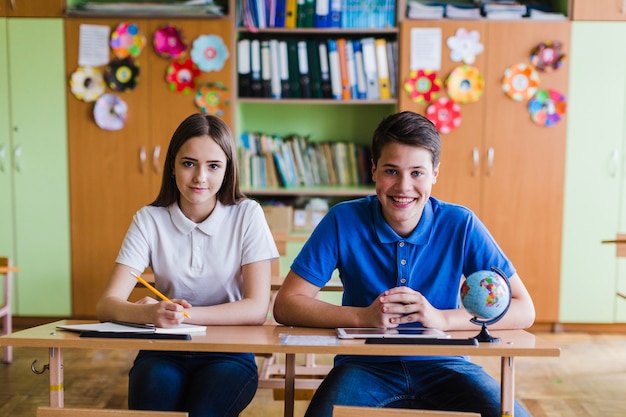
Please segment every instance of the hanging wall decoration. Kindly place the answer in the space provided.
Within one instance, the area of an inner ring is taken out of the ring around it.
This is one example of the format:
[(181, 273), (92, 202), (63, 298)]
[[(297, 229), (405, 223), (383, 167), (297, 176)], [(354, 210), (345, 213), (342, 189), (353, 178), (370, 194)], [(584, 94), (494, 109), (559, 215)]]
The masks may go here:
[(540, 125), (549, 127), (554, 125), (560, 121), (564, 116), (566, 112), (566, 99), (564, 95), (558, 91), (553, 89), (539, 89), (535, 95), (531, 99), (528, 104), (528, 109), (532, 120), (536, 123)]
[(139, 56), (146, 42), (146, 38), (141, 34), (137, 25), (133, 23), (120, 23), (112, 33), (111, 35), (110, 46), (115, 56), (121, 59), (131, 56), (135, 58)]
[(105, 130), (113, 131), (122, 129), (126, 121), (128, 108), (126, 102), (114, 94), (108, 93), (98, 98), (95, 103), (93, 113), (96, 124), (102, 129)]
[(530, 60), (531, 64), (539, 71), (548, 72), (559, 69), (563, 64), (567, 56), (562, 51), (562, 45), (560, 41), (546, 41), (539, 44), (531, 51)]
[(180, 92), (187, 94), (196, 90), (196, 82), (201, 72), (190, 58), (186, 56), (186, 58), (171, 62), (166, 71), (166, 75), (165, 79), (168, 84), (169, 89), (176, 92)]
[(228, 89), (223, 83), (219, 82), (213, 83), (205, 83), (198, 88), (195, 98), (195, 103), (197, 106), (203, 113), (218, 116), (223, 116), (225, 107), (229, 104), (228, 95), (226, 93)]
[(72, 74), (70, 80), (71, 91), (77, 99), (87, 102), (93, 102), (105, 92), (106, 87), (101, 70), (93, 67), (78, 67)]
[(451, 49), (450, 58), (453, 62), (458, 62), (462, 61), (466, 64), (470, 65), (474, 63), (477, 55), (483, 52), (484, 48), (483, 44), (480, 41), (480, 33), (475, 30), (469, 31), (464, 28), (459, 28), (455, 33), (455, 35), (448, 38), (445, 44)]
[(186, 42), (181, 30), (174, 26), (167, 24), (155, 30), (153, 37), (153, 46), (156, 53), (160, 56), (167, 59), (178, 59), (184, 56), (188, 49)]
[(520, 63), (511, 66), (504, 71), (504, 75), (502, 81), (502, 91), (515, 101), (522, 101), (530, 98), (536, 93), (540, 82), (538, 72), (531, 66), (524, 63)]
[(477, 68), (469, 65), (462, 65), (452, 70), (446, 81), (446, 87), (448, 95), (452, 100), (458, 103), (472, 103), (478, 101), (482, 95), (484, 88), (484, 81), (482, 76)]
[(414, 102), (419, 103), (429, 102), (435, 99), (441, 95), (443, 87), (441, 80), (437, 76), (437, 72), (430, 70), (421, 70), (411, 71), (404, 83), (404, 88), (408, 95)]
[(440, 97), (428, 106), (426, 110), (426, 116), (436, 127), (439, 132), (443, 134), (449, 133), (458, 127), (461, 123), (461, 110), (458, 104), (446, 97)]
[(201, 71), (207, 72), (214, 71), (220, 71), (223, 67), (225, 62), (229, 56), (228, 50), (221, 37), (214, 35), (201, 35), (193, 41), (191, 53), (191, 58)]
[(125, 92), (133, 90), (137, 86), (139, 75), (139, 67), (136, 65), (131, 57), (127, 57), (122, 59), (114, 59), (105, 67), (104, 77), (109, 87), (114, 91), (121, 92)]

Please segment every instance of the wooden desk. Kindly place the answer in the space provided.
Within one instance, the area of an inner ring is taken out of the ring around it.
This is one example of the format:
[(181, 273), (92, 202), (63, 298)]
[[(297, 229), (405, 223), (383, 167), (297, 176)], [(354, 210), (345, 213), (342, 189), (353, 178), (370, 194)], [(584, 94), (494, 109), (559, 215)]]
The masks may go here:
[[(63, 349), (71, 348), (86, 349), (125, 349), (136, 350), (145, 349), (156, 350), (226, 352), (250, 352), (262, 354), (282, 353), (286, 355), (285, 395), (284, 412), (285, 417), (292, 417), (294, 410), (295, 355), (308, 353), (327, 354), (384, 355), (398, 356), (403, 355), (431, 355), (454, 356), (464, 355), (501, 357), (501, 407), (503, 416), (513, 416), (514, 392), (514, 360), (516, 356), (536, 357), (560, 355), (560, 348), (523, 330), (492, 331), (493, 335), (502, 339), (501, 343), (476, 346), (438, 345), (366, 345), (363, 340), (341, 340), (335, 345), (280, 344), (284, 335), (294, 335), (335, 336), (335, 329), (294, 328), (277, 325), (249, 326), (208, 326), (206, 335), (194, 335), (192, 341), (168, 340), (80, 338), (77, 333), (55, 330), (58, 324), (73, 324), (87, 322), (64, 320), (20, 331), (0, 338), (0, 345), (40, 347), (49, 349), (50, 392), (50, 407), (64, 407), (63, 362)], [(455, 338), (475, 337), (479, 329), (475, 331), (449, 332)]]

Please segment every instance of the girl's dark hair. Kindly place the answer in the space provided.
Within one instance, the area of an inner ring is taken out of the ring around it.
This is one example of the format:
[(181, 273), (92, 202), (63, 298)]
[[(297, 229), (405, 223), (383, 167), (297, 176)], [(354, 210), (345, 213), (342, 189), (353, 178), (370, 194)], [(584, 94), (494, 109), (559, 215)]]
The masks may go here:
[(184, 143), (191, 138), (208, 135), (219, 145), (226, 155), (227, 160), (225, 177), (216, 197), (223, 205), (232, 205), (242, 200), (246, 196), (239, 190), (239, 177), (237, 155), (234, 138), (232, 132), (225, 122), (215, 116), (202, 114), (192, 114), (183, 121), (178, 127), (171, 138), (164, 164), (163, 175), (160, 191), (156, 199), (149, 205), (160, 207), (166, 207), (178, 201), (180, 196), (173, 173), (176, 155)]
[(383, 147), (390, 143), (399, 143), (414, 146), (421, 147), (430, 151), (432, 155), (433, 166), (436, 167), (439, 163), (441, 148), (441, 139), (439, 133), (433, 123), (425, 117), (419, 114), (409, 111), (405, 111), (385, 117), (380, 123), (374, 132), (372, 140), (372, 158), (374, 165), (378, 163)]

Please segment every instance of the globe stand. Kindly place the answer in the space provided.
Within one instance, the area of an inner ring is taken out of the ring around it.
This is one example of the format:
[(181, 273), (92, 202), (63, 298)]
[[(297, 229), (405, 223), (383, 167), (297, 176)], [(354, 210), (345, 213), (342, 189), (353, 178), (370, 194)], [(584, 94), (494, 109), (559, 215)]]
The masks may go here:
[(480, 322), (475, 319), (470, 320), (470, 321), (476, 324), (482, 324), (481, 330), (478, 335), (477, 335), (472, 338), (478, 341), (478, 342), (493, 343), (499, 343), (501, 339), (497, 337), (493, 337), (489, 332), (487, 326), (487, 322)]

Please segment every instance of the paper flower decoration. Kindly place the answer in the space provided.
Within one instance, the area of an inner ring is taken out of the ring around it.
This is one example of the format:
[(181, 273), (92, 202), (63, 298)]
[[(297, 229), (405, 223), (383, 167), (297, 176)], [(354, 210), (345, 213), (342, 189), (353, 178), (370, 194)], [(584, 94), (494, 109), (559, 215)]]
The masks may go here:
[(119, 92), (124, 92), (133, 90), (137, 86), (139, 74), (139, 67), (136, 65), (131, 57), (120, 59), (114, 59), (106, 66), (105, 70), (104, 77), (109, 87), (113, 90)]
[(559, 69), (563, 64), (566, 58), (565, 54), (561, 53), (562, 45), (560, 41), (547, 41), (539, 44), (531, 51), (530, 62), (538, 71), (547, 72)]
[(549, 127), (554, 125), (559, 122), (566, 112), (566, 99), (564, 95), (557, 90), (549, 89), (539, 89), (535, 95), (531, 99), (528, 104), (528, 108), (532, 120), (536, 123), (540, 125)]
[(506, 69), (502, 81), (502, 91), (515, 101), (520, 101), (531, 98), (537, 91), (539, 83), (539, 76), (537, 71), (532, 66), (522, 63), (516, 64)]
[(434, 124), (438, 131), (444, 134), (449, 133), (458, 127), (461, 123), (461, 110), (459, 105), (446, 97), (440, 97), (427, 107), (426, 112), (426, 117)]
[(221, 70), (229, 56), (228, 50), (221, 37), (214, 35), (201, 35), (193, 41), (191, 53), (191, 57), (195, 64), (204, 72), (217, 71)]
[(181, 30), (173, 26), (166, 24), (155, 31), (153, 37), (153, 46), (156, 53), (160, 56), (167, 59), (177, 59), (182, 57), (186, 52), (188, 48)]
[(198, 88), (195, 98), (195, 103), (197, 106), (203, 113), (212, 115), (221, 116), (224, 114), (224, 107), (229, 104), (228, 97), (225, 93), (227, 89), (223, 83), (217, 82), (213, 83), (206, 83)]
[(448, 96), (454, 101), (458, 103), (470, 103), (478, 101), (482, 95), (484, 88), (484, 81), (482, 76), (477, 68), (467, 65), (463, 65), (456, 68), (451, 72), (446, 81), (446, 85)]
[(96, 124), (102, 129), (105, 130), (113, 131), (122, 129), (125, 123), (127, 115), (127, 104), (120, 98), (114, 94), (109, 93), (101, 96), (97, 99), (94, 108), (93, 113)]
[(98, 68), (88, 67), (78, 67), (74, 73), (72, 73), (70, 81), (71, 91), (77, 99), (87, 102), (93, 102), (100, 96), (104, 94), (106, 86), (103, 77), (102, 73)]
[(132, 23), (120, 23), (116, 28), (111, 35), (110, 45), (115, 56), (119, 58), (125, 58), (129, 56), (137, 58), (139, 56), (146, 42), (145, 37), (140, 33), (137, 25)]
[(472, 64), (475, 62), (476, 56), (483, 52), (484, 48), (483, 44), (480, 41), (480, 34), (477, 30), (468, 31), (464, 28), (458, 28), (454, 36), (449, 37), (446, 42), (447, 46), (451, 49), (450, 58), (453, 62), (458, 62), (462, 61), (467, 64)]
[(405, 81), (404, 88), (408, 95), (414, 102), (419, 103), (428, 102), (435, 99), (440, 96), (443, 86), (435, 71), (419, 69), (419, 70), (410, 72), (408, 77)]
[(200, 74), (200, 71), (192, 60), (188, 56), (187, 58), (174, 61), (167, 67), (165, 80), (168, 84), (169, 89), (176, 92), (181, 92), (187, 94), (196, 90), (196, 81)]

